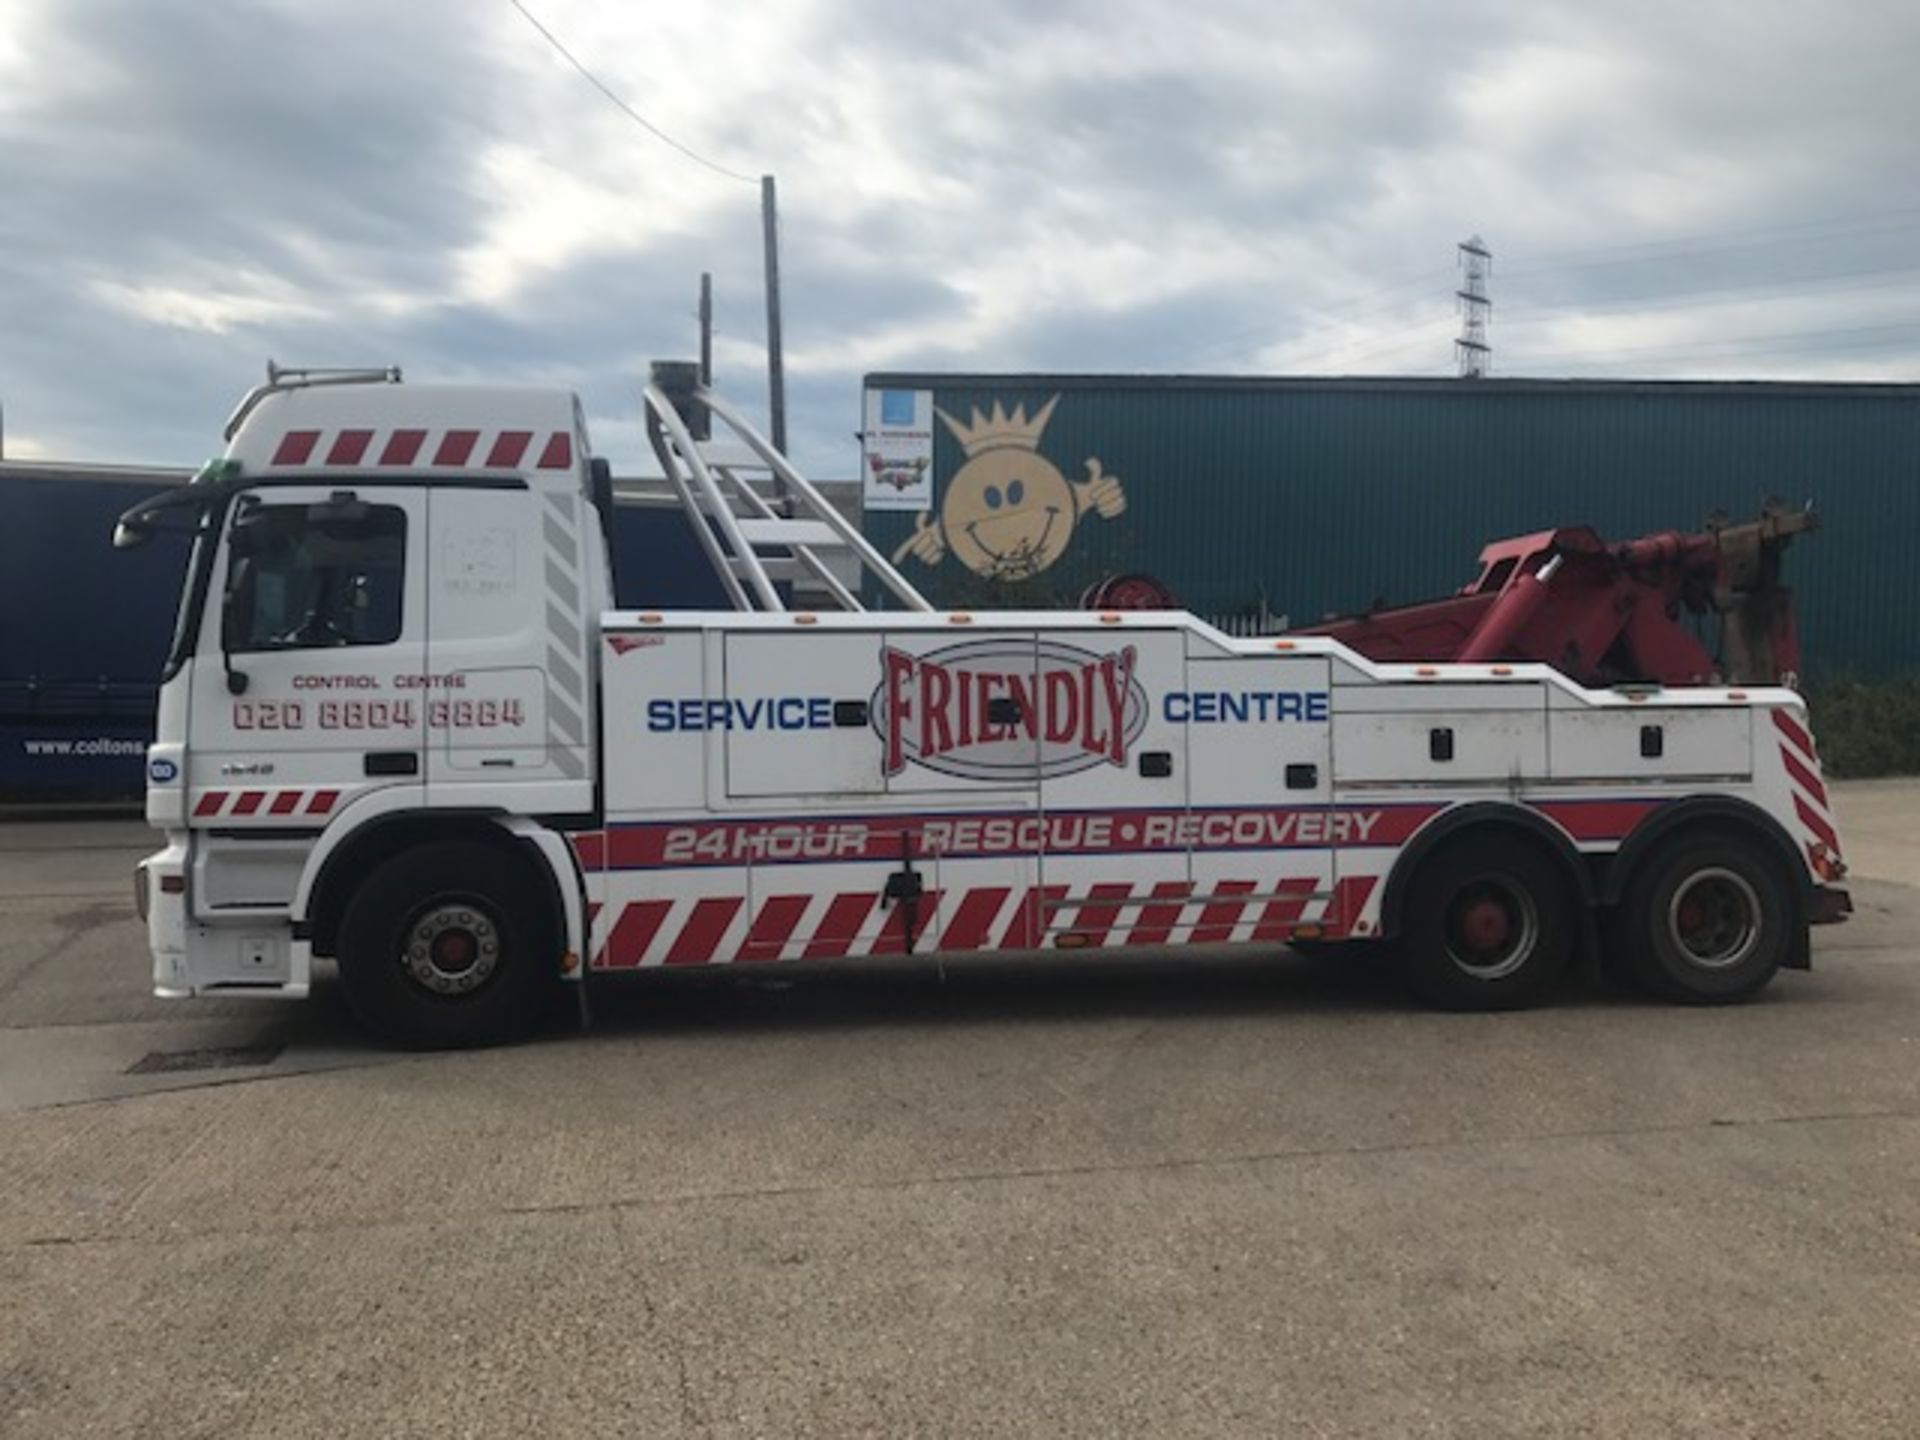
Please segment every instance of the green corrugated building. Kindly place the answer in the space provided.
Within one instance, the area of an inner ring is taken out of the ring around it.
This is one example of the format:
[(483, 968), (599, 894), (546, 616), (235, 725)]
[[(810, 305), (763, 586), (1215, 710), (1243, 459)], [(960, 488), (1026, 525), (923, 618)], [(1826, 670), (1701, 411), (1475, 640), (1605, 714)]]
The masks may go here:
[[(1816, 502), (1823, 525), (1787, 555), (1810, 679), (1919, 671), (1920, 385), (1753, 382), (884, 374), (866, 377), (870, 495), (916, 508), (865, 511), (865, 533), (941, 604), (1073, 604), (1087, 583), (1116, 572), (1145, 571), (1170, 586), (1188, 608), (1213, 617), (1270, 613), (1305, 624), (1326, 614), (1447, 594), (1470, 578), (1485, 541), (1558, 525), (1590, 524), (1611, 540), (1663, 529), (1697, 530), (1714, 510), (1752, 519), (1765, 497)], [(910, 469), (893, 468), (894, 485), (875, 484), (876, 418), (926, 415), (931, 394), (931, 467), (915, 490)]]

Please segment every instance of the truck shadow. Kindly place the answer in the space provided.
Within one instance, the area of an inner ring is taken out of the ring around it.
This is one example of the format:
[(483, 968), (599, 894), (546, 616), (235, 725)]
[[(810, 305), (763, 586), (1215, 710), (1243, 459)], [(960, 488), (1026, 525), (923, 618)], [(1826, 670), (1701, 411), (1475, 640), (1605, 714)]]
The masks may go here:
[[(890, 1024), (987, 1024), (1263, 1014), (1359, 1016), (1422, 1012), (1423, 1008), (1401, 985), (1391, 965), (1374, 959), (1308, 958), (1285, 951), (1204, 955), (1078, 958), (1049, 953), (1026, 958), (998, 956), (938, 964), (923, 959), (781, 967), (721, 968), (592, 979), (590, 1035), (632, 1036), (701, 1030), (760, 1031), (837, 1029)], [(1628, 1004), (1638, 1002), (1580, 980), (1570, 979), (1558, 1004)], [(547, 1029), (554, 1039), (568, 1032), (564, 1022)]]

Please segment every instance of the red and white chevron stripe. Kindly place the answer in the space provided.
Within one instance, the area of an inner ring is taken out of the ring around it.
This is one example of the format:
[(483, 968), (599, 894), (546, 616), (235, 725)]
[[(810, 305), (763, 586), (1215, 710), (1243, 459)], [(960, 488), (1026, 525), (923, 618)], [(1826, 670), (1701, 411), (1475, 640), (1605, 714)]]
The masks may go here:
[(1838, 834), (1822, 778), (1821, 768), (1811, 735), (1783, 708), (1771, 711), (1779, 738), (1780, 759), (1789, 779), (1794, 810), (1802, 829), (1802, 838), (1815, 871), (1823, 879), (1835, 878), (1841, 856)]
[[(1343, 876), (1329, 887), (1324, 878), (1292, 875), (1275, 882), (1221, 881), (1200, 895), (1189, 882), (1096, 883), (1077, 893), (1065, 885), (1027, 887), (989, 886), (921, 896), (911, 949), (918, 952), (1020, 951), (1060, 942), (1089, 947), (1236, 942), (1282, 943), (1302, 925), (1316, 925), (1326, 937), (1368, 932), (1363, 915), (1381, 877), (1377, 875)], [(878, 891), (850, 891), (827, 895), (789, 894), (768, 896), (750, 913), (744, 896), (730, 895), (643, 899), (611, 907), (589, 906), (593, 968), (602, 970), (895, 954), (909, 950), (905, 906), (884, 903)]]
[(256, 821), (289, 817), (316, 818), (331, 814), (342, 794), (337, 788), (278, 788), (274, 789), (210, 789), (199, 792), (192, 813), (198, 819), (246, 819)]
[(283, 433), (268, 463), (275, 468), (426, 468), (567, 470), (573, 465), (573, 437), (564, 430), (540, 435), (528, 430), (505, 430), (398, 428), (388, 431), (345, 428), (335, 431), (296, 429)]

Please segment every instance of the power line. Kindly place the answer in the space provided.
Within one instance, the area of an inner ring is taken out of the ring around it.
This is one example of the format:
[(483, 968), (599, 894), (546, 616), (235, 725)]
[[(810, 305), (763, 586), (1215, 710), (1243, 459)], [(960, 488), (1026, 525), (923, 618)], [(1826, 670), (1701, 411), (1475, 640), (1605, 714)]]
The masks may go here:
[[(1326, 303), (1300, 304), (1294, 313), (1321, 317), (1326, 321), (1288, 340), (1272, 338), (1274, 330), (1288, 317), (1279, 317), (1217, 336), (1200, 348), (1188, 349), (1174, 359), (1176, 366), (1213, 360), (1230, 361), (1276, 344), (1291, 343), (1392, 310), (1399, 310), (1418, 302), (1418, 297), (1408, 296), (1366, 309), (1352, 309), (1402, 292), (1430, 285), (1453, 272), (1443, 267), (1413, 276), (1386, 288)], [(1261, 337), (1251, 346), (1241, 343)]]
[[(1522, 365), (1584, 361), (1602, 361), (1640, 356), (1650, 358), (1738, 359), (1749, 356), (1820, 352), (1831, 349), (1868, 348), (1887, 345), (1920, 345), (1920, 318), (1884, 324), (1823, 330), (1781, 332), (1610, 349), (1521, 357)], [(1793, 342), (1782, 346), (1770, 345), (1772, 341)]]
[[(1592, 303), (1538, 304), (1503, 310), (1504, 323), (1538, 323), (1576, 319), (1586, 315), (1711, 307), (1731, 303), (1734, 299), (1766, 291), (1822, 286), (1819, 290), (1807, 289), (1808, 294), (1835, 294), (1849, 291), (1915, 285), (1920, 266), (1911, 264), (1827, 272), (1740, 285), (1691, 288), (1667, 292), (1665, 296), (1625, 298)], [(1841, 279), (1852, 283), (1828, 286), (1824, 282)], [(1777, 298), (1790, 300), (1800, 297), (1791, 293)]]
[(1867, 233), (1876, 233), (1881, 227), (1870, 222), (1920, 216), (1920, 207), (1902, 207), (1883, 211), (1782, 223), (1768, 226), (1743, 226), (1735, 229), (1703, 232), (1654, 240), (1558, 251), (1541, 252), (1531, 258), (1537, 261), (1575, 260), (1591, 256), (1605, 256), (1633, 250), (1697, 247), (1703, 241), (1749, 238), (1756, 235), (1779, 234), (1804, 230), (1845, 229), (1868, 224)]
[[(1633, 372), (1645, 374), (1649, 368), (1697, 371), (1707, 367), (1784, 360), (1805, 360), (1836, 356), (1849, 356), (1872, 351), (1920, 351), (1920, 336), (1866, 338), (1820, 345), (1767, 347), (1729, 354), (1673, 354), (1629, 363)], [(1540, 377), (1550, 367), (1556, 371), (1589, 367), (1602, 372), (1620, 370), (1623, 362), (1579, 354), (1560, 354), (1520, 359), (1506, 368), (1509, 378)]]
[(1636, 255), (1616, 255), (1611, 258), (1581, 261), (1577, 263), (1547, 263), (1523, 264), (1511, 270), (1507, 278), (1519, 278), (1547, 274), (1583, 272), (1649, 265), (1703, 257), (1745, 254), (1790, 245), (1820, 244), (1829, 245), (1840, 239), (1898, 235), (1913, 228), (1912, 221), (1860, 229), (1842, 229), (1831, 235), (1812, 233), (1789, 238), (1731, 240), (1721, 243), (1671, 248), (1665, 252)]
[(760, 184), (758, 178), (735, 171), (706, 158), (655, 125), (612, 90), (569, 51), (565, 45), (518, 0), (508, 1), (527, 21), (565, 60), (614, 105), (653, 136), (687, 157), (725, 177), (750, 184)]

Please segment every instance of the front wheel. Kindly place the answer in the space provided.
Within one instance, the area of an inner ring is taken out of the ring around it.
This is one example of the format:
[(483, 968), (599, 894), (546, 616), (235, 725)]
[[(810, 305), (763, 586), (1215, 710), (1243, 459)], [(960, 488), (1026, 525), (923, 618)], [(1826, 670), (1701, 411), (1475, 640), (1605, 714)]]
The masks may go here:
[(526, 865), (499, 848), (469, 841), (406, 850), (382, 864), (356, 891), (342, 919), (338, 950), (343, 988), (354, 1011), (369, 1029), (411, 1047), (440, 1048), (488, 1044), (525, 1035), (541, 1017), (558, 975), (558, 932), (536, 878)]
[(1410, 988), (1429, 1002), (1450, 1009), (1504, 1010), (1526, 1007), (1542, 1000), (1565, 969), (1573, 948), (1574, 924), (1568, 888), (1552, 858), (1523, 837), (1504, 835), (1460, 836), (1422, 863), (1412, 882), (1402, 914), (1401, 957), (1403, 974)]
[(1711, 833), (1677, 837), (1650, 856), (1634, 873), (1611, 931), (1615, 965), (1627, 971), (1642, 987), (1668, 1000), (1695, 1004), (1729, 1003), (1747, 998), (1767, 985), (1788, 955), (1799, 911), (1783, 869), (1758, 842), (1740, 835)]

